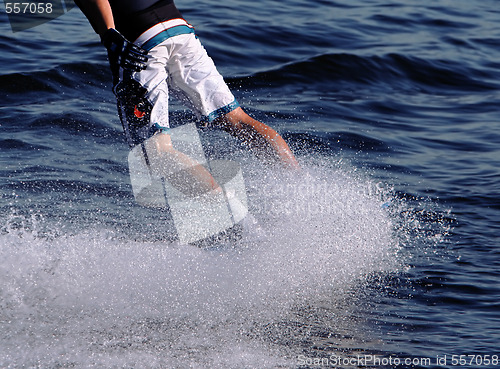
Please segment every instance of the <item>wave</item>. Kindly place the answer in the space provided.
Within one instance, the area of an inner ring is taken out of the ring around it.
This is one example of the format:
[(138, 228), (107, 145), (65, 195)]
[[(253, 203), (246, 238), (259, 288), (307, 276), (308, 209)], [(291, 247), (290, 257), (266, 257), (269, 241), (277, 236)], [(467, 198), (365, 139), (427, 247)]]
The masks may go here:
[(498, 83), (492, 82), (498, 79), (498, 72), (493, 70), (472, 68), (461, 62), (437, 59), (425, 59), (413, 56), (392, 53), (382, 56), (365, 56), (341, 53), (342, 54), (325, 54), (312, 57), (306, 60), (290, 63), (272, 70), (256, 73), (249, 77), (231, 79), (232, 83), (238, 86), (253, 87), (259, 87), (273, 85), (282, 87), (287, 85), (300, 83), (315, 87), (320, 84), (329, 84), (338, 83), (351, 85), (360, 85), (381, 86), (385, 88), (390, 85), (399, 89), (419, 89), (426, 93), (438, 90), (442, 92), (447, 91), (451, 94), (464, 93), (474, 91), (493, 91), (498, 89)]
[(63, 94), (65, 98), (72, 97), (78, 97), (91, 96), (95, 95), (94, 88), (105, 88), (110, 89), (110, 75), (107, 69), (107, 66), (97, 65), (90, 63), (81, 62), (75, 63), (64, 64), (50, 70), (0, 75), (0, 93), (5, 96), (1, 105), (14, 106), (29, 103), (46, 103), (55, 99), (60, 99)]
[[(339, 84), (380, 86), (385, 89), (388, 84), (399, 89), (418, 88), (425, 92), (440, 90), (450, 93), (492, 91), (498, 89), (498, 72), (491, 65), (478, 70), (478, 66), (472, 67), (460, 61), (440, 59), (425, 59), (414, 56), (393, 53), (380, 56), (375, 55), (371, 56), (341, 53), (318, 55), (305, 60), (292, 62), (270, 70), (255, 73), (247, 76), (227, 78), (228, 82), (235, 87), (244, 89), (269, 86), (271, 85), (283, 87), (298, 84), (313, 86), (320, 84)], [(9, 74), (0, 76), (0, 92), (6, 96), (3, 103), (13, 105), (27, 99), (35, 102), (39, 100), (46, 101), (51, 97), (63, 94), (69, 96), (94, 98), (96, 89), (104, 89), (110, 91), (110, 76), (107, 65), (80, 62), (67, 64), (45, 71)]]

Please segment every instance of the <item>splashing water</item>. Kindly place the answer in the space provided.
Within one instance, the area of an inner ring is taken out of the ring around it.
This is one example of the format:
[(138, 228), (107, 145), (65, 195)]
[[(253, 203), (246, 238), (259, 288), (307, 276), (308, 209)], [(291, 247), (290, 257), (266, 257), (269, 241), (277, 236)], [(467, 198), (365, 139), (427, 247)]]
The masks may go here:
[(329, 310), (340, 314), (339, 298), (365, 277), (375, 273), (395, 272), (405, 264), (399, 256), (400, 247), (394, 216), (386, 207), (390, 194), (375, 184), (337, 165), (305, 163), (303, 174), (292, 174), (250, 165), (245, 174), (251, 216), (245, 220), (241, 234), (235, 239), (216, 242), (206, 249), (164, 241), (136, 241), (119, 232), (104, 228), (53, 237), (38, 236), (36, 231), (11, 227), (12, 217), (6, 224), (0, 238), (0, 341), (0, 366), (84, 366), (187, 367), (275, 367), (293, 362), (292, 351), (301, 349), (272, 344), (286, 335), (287, 328), (280, 329), (280, 322), (298, 320), (296, 312), (326, 304)]

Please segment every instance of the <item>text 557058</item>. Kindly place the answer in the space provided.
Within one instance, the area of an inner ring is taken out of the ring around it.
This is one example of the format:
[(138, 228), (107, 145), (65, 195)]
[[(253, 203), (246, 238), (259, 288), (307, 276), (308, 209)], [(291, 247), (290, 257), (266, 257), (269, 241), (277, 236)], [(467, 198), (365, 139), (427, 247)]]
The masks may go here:
[(48, 2), (47, 3), (25, 2), (6, 2), (5, 5), (6, 13), (9, 14), (48, 14), (52, 13), (53, 9), (53, 4)]

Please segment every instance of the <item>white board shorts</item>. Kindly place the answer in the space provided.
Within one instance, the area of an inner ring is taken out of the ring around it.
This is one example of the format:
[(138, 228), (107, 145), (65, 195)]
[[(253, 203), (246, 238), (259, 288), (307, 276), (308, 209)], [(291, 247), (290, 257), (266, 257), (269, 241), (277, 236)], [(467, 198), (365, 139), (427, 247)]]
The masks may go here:
[(192, 110), (199, 119), (208, 123), (236, 109), (239, 105), (223, 78), (217, 70), (214, 63), (194, 33), (194, 29), (184, 19), (173, 19), (156, 25), (142, 34), (134, 43), (149, 50), (147, 66), (145, 70), (138, 72), (129, 72), (121, 71), (120, 80), (114, 89), (118, 102), (118, 110), (129, 145), (134, 146), (146, 140), (159, 130), (168, 131), (169, 127), (169, 96), (171, 95), (179, 100)]

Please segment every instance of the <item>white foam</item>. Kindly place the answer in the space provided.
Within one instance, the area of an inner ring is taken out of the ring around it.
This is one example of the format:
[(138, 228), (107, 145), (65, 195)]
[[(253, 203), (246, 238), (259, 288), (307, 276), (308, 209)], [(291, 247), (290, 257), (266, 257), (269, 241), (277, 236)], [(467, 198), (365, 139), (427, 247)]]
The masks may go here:
[(74, 364), (78, 366), (103, 365), (150, 367), (169, 365), (200, 367), (273, 367), (289, 363), (289, 353), (266, 342), (264, 326), (287, 319), (288, 313), (294, 309), (331, 302), (369, 274), (397, 270), (401, 265), (398, 255), (398, 243), (392, 218), (384, 208), (385, 193), (372, 183), (336, 166), (306, 165), (306, 170), (300, 175), (253, 167), (247, 169), (245, 176), (252, 216), (247, 219), (241, 239), (207, 249), (162, 242), (129, 241), (116, 230), (100, 229), (52, 238), (38, 237), (34, 232), (6, 230), (0, 237), (0, 329), (1, 333), (0, 366), (42, 364), (46, 366)]

